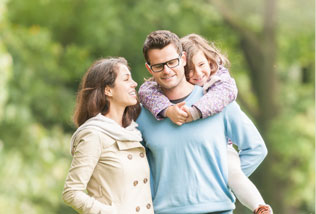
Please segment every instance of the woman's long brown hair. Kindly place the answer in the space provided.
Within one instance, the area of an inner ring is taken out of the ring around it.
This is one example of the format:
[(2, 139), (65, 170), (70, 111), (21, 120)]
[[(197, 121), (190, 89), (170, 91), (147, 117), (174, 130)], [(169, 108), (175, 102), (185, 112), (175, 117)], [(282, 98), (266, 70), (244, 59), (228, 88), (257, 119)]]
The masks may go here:
[[(84, 123), (84, 122), (100, 113), (104, 115), (108, 113), (110, 108), (110, 102), (105, 94), (105, 90), (106, 86), (113, 87), (117, 76), (117, 72), (120, 64), (128, 66), (126, 59), (122, 57), (118, 57), (116, 58), (106, 58), (100, 59), (96, 61), (90, 66), (88, 70), (83, 77), (80, 84), (78, 93), (77, 98), (75, 110), (73, 118), (75, 125), (78, 127)], [(124, 111), (122, 123), (123, 127), (127, 127), (133, 121), (131, 120), (136, 120), (140, 113), (141, 108), (139, 102), (135, 105), (126, 107), (125, 111)]]

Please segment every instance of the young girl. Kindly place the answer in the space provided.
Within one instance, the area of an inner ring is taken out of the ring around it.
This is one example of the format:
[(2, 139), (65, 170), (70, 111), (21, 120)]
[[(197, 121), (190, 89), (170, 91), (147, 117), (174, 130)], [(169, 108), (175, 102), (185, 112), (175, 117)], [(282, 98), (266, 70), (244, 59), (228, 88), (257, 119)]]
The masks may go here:
[[(203, 86), (205, 94), (197, 103), (190, 107), (185, 106), (184, 102), (173, 105), (168, 98), (164, 96), (156, 82), (152, 81), (147, 81), (139, 88), (139, 95), (141, 102), (158, 120), (167, 117), (178, 125), (198, 119), (208, 117), (222, 111), (224, 107), (236, 99), (237, 93), (237, 88), (234, 79), (231, 78), (228, 71), (224, 66), (228, 66), (229, 62), (227, 58), (222, 55), (215, 47), (200, 36), (195, 34), (190, 34), (181, 39), (182, 46), (187, 55), (187, 64), (185, 68), (186, 79), (191, 83)], [(228, 152), (228, 184), (241, 203), (257, 214), (269, 214), (273, 213), (271, 207), (265, 203), (259, 192), (252, 182), (245, 176), (241, 169), (239, 155), (233, 147), (231, 142), (228, 138), (227, 154)]]

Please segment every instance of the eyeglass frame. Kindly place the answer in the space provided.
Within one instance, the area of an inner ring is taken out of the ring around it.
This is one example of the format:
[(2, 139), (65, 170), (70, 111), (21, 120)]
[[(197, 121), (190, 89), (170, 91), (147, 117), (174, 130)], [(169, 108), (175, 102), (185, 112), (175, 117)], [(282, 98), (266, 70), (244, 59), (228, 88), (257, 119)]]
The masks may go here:
[[(150, 65), (148, 62), (147, 64), (150, 68), (152, 71), (152, 72), (157, 73), (163, 71), (165, 67), (165, 65), (169, 68), (174, 68), (178, 66), (179, 66), (182, 54), (181, 53), (178, 57), (167, 61), (167, 62), (155, 64), (154, 65)], [(162, 65), (162, 69), (158, 71), (154, 71), (152, 68), (152, 66), (156, 66), (157, 65)], [(177, 60), (178, 61), (177, 65), (171, 67), (167, 64), (170, 62), (174, 60)]]

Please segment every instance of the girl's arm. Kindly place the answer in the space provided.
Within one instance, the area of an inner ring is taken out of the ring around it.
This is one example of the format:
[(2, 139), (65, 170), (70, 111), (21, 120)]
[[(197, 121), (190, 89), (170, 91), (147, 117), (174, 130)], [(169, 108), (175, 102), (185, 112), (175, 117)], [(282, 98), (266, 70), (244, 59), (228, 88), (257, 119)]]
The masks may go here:
[(139, 95), (140, 101), (143, 105), (146, 108), (154, 115), (157, 120), (160, 120), (166, 117), (170, 118), (171, 121), (178, 125), (182, 125), (188, 115), (185, 111), (182, 110), (182, 105), (183, 107), (185, 103), (179, 103), (175, 105), (172, 104), (169, 100), (162, 92), (158, 85), (155, 81), (146, 81), (141, 85), (138, 93)]
[(160, 120), (164, 118), (163, 111), (168, 108), (166, 107), (172, 106), (172, 104), (169, 100), (162, 92), (158, 85), (155, 81), (145, 81), (140, 87), (138, 93), (141, 102), (145, 108), (149, 110), (154, 116), (157, 120)]
[(196, 111), (198, 110), (202, 118), (205, 118), (220, 112), (230, 103), (236, 100), (238, 90), (234, 79), (230, 75), (228, 70), (224, 67), (220, 67), (219, 69), (203, 87), (205, 94), (197, 103), (193, 104), (191, 111), (193, 110)]
[(76, 147), (74, 153), (72, 162), (65, 182), (63, 194), (63, 198), (64, 202), (72, 207), (80, 213), (95, 213), (114, 214), (115, 210), (113, 206), (106, 205), (100, 202), (94, 198), (90, 196), (85, 192), (88, 183), (101, 154), (102, 147), (98, 133), (93, 133), (91, 132), (84, 136), (80, 141)]

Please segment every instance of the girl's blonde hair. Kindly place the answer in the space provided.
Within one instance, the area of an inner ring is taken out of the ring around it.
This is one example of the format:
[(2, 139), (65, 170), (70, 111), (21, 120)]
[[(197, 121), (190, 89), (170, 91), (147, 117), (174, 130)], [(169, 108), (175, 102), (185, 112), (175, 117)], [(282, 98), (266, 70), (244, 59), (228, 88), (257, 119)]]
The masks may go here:
[(185, 67), (185, 75), (188, 80), (189, 78), (189, 74), (192, 69), (193, 65), (192, 60), (193, 56), (200, 51), (202, 51), (209, 62), (210, 63), (211, 73), (210, 75), (213, 75), (219, 68), (219, 66), (228, 67), (229, 67), (230, 63), (228, 59), (216, 48), (214, 44), (208, 41), (201, 36), (197, 34), (190, 34), (186, 36), (185, 36), (180, 39), (182, 45), (183, 51), (185, 51), (187, 55), (187, 63)]

